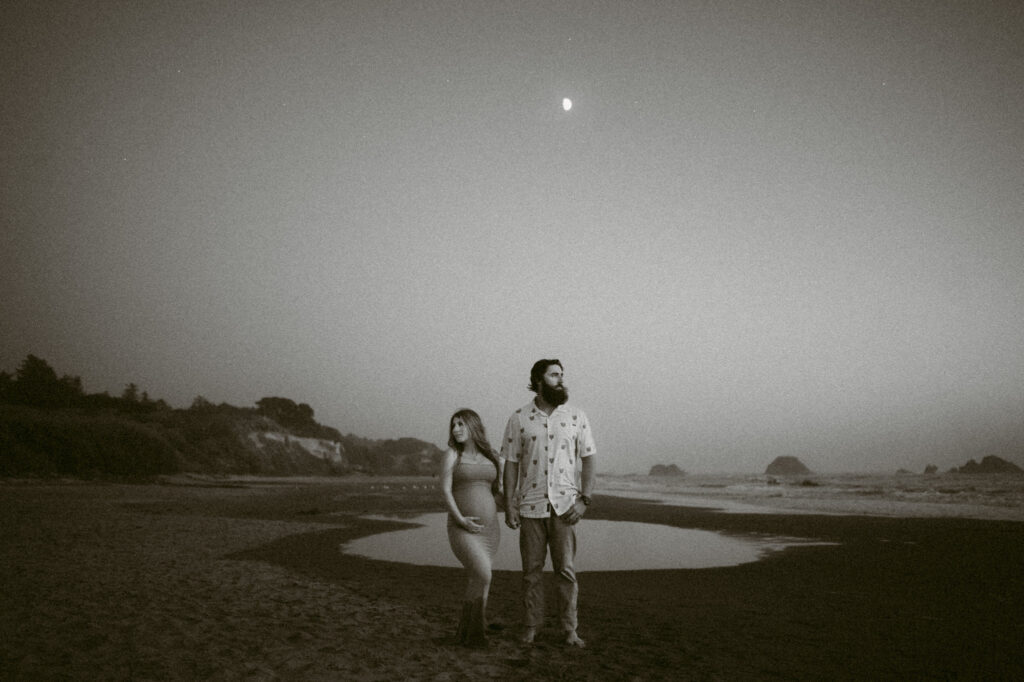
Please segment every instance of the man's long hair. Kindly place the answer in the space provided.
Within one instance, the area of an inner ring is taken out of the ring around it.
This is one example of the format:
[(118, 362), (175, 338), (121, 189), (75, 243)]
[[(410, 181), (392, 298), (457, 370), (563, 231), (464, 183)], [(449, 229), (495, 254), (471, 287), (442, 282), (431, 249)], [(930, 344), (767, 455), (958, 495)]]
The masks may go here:
[(461, 456), (464, 448), (464, 444), (456, 442), (452, 433), (452, 427), (456, 418), (461, 418), (469, 431), (470, 437), (477, 449), (493, 463), (496, 471), (496, 476), (492, 486), (492, 493), (497, 496), (500, 492), (501, 480), (501, 470), (498, 455), (489, 442), (481, 419), (475, 411), (467, 408), (462, 408), (455, 412), (449, 420), (449, 434), (448, 445), (452, 448)]

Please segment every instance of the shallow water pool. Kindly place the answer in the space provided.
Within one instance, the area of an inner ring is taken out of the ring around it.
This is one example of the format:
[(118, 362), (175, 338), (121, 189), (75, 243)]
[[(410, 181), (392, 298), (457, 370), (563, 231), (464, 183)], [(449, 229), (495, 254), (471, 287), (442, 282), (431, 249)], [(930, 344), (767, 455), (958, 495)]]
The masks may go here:
[[(796, 545), (825, 544), (811, 540), (798, 538), (731, 536), (709, 531), (677, 528), (658, 524), (583, 519), (577, 527), (577, 571), (688, 569), (734, 566), (759, 560), (768, 553)], [(402, 520), (419, 525), (413, 528), (382, 533), (357, 539), (342, 545), (342, 552), (374, 559), (419, 565), (461, 567), (448, 544), (445, 513), (433, 513)], [(521, 571), (517, 532), (502, 525), (501, 542), (493, 564), (495, 570)], [(373, 518), (392, 520), (396, 517), (378, 517)]]

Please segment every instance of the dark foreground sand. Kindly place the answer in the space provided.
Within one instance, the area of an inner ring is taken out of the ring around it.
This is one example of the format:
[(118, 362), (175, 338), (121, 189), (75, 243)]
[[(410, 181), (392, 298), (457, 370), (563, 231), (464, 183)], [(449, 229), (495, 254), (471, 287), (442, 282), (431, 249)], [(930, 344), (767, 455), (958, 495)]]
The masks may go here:
[(962, 520), (729, 514), (597, 496), (591, 517), (653, 522), (734, 533), (764, 533), (831, 540), (840, 545), (791, 548), (757, 563), (714, 569), (581, 574), (580, 633), (589, 642), (586, 651), (564, 649), (551, 628), (529, 649), (518, 644), (518, 573), (496, 573), (490, 615), (501, 626), (485, 652), (451, 645), (464, 578), (461, 569), (416, 567), (345, 556), (337, 548), (348, 539), (397, 527), (398, 523), (359, 519), (358, 513), (443, 511), (432, 479), (249, 482), (218, 486), (182, 478), (169, 485), (0, 482), (0, 679), (291, 679), (295, 680), (654, 679), (734, 680), (921, 679), (1024, 679), (1024, 524)]

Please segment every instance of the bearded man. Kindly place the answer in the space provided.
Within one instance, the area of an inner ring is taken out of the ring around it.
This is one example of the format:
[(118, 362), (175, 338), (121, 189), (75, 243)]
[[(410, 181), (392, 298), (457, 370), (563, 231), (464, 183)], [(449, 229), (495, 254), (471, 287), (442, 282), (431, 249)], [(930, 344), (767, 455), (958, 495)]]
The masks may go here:
[(562, 364), (556, 359), (542, 359), (534, 364), (530, 374), (530, 390), (537, 394), (530, 403), (515, 411), (508, 420), (501, 446), (501, 455), (506, 461), (503, 477), (506, 500), (506, 526), (520, 530), (520, 547), (523, 569), (524, 632), (521, 641), (531, 644), (543, 623), (544, 611), (543, 569), (549, 547), (557, 588), (560, 626), (566, 645), (582, 647), (586, 644), (577, 634), (577, 610), (578, 586), (574, 564), (576, 552), (576, 526), (589, 507), (596, 474), (595, 461), (596, 448), (588, 419), (581, 409), (569, 405)]

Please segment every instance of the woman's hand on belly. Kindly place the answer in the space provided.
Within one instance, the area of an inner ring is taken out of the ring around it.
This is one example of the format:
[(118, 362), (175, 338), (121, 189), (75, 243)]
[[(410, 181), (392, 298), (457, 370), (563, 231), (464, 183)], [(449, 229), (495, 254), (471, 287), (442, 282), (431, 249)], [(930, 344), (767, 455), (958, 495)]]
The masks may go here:
[(471, 516), (462, 517), (462, 522), (458, 524), (465, 530), (470, 533), (476, 534), (481, 532), (485, 527), (479, 523), (479, 517)]

